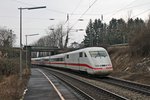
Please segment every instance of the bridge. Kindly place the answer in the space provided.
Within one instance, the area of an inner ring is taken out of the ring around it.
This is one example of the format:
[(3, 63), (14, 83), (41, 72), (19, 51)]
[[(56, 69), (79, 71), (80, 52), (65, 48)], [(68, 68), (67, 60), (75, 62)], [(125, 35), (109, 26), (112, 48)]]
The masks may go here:
[[(47, 46), (42, 47), (32, 46), (26, 46), (29, 48), (30, 47), (32, 52), (50, 52), (54, 51), (58, 52), (58, 51), (62, 50), (62, 49), (55, 47), (45, 47)], [(25, 46), (25, 48), (26, 48), (26, 47)]]
[(23, 49), (26, 53), (28, 65), (32, 64), (31, 63), (31, 58), (41, 57), (44, 56), (48, 56), (52, 55), (57, 54), (62, 51), (62, 49), (54, 47), (46, 47), (32, 46), (25, 46)]
[(48, 47), (44, 46), (46, 47), (32, 46), (26, 46), (22, 49), (27, 53), (27, 61), (29, 66), (31, 63), (31, 58), (41, 57), (45, 56), (49, 56), (57, 54), (66, 52), (76, 50), (74, 48), (72, 49), (65, 48), (63, 49), (55, 47)]

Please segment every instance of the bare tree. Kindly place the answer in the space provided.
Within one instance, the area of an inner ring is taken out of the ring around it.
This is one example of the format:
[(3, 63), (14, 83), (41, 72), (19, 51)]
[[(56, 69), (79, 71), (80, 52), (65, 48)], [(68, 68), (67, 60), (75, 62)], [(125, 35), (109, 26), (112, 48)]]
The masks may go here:
[(14, 35), (12, 30), (0, 27), (0, 46), (3, 47), (12, 47), (15, 41), (15, 36), (16, 38), (15, 33)]
[(67, 31), (67, 35), (66, 36), (64, 48), (66, 48), (69, 40), (69, 28)]
[(55, 28), (53, 26), (49, 27), (47, 33), (48, 35), (39, 39), (40, 40), (36, 41), (38, 42), (33, 45), (40, 46), (46, 46), (53, 47), (64, 48), (64, 44), (67, 44), (65, 43), (64, 42), (64, 37), (66, 36), (67, 32), (63, 30), (63, 26), (64, 25), (60, 24)]
[(132, 10), (129, 10), (127, 13), (127, 21), (128, 21), (133, 17), (131, 17), (133, 13)]

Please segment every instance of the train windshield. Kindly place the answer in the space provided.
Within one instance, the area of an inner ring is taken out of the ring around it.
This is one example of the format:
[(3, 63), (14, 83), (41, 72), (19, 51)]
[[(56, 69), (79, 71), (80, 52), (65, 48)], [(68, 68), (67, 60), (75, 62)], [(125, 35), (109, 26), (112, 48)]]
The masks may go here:
[(94, 65), (96, 66), (94, 67), (105, 67), (112, 64), (111, 63), (109, 56), (106, 51), (91, 51), (89, 52), (91, 56), (91, 60), (92, 59)]
[(106, 52), (104, 51), (91, 51), (89, 52), (91, 56), (92, 57), (96, 57), (94, 58), (101, 57), (107, 57), (108, 56)]

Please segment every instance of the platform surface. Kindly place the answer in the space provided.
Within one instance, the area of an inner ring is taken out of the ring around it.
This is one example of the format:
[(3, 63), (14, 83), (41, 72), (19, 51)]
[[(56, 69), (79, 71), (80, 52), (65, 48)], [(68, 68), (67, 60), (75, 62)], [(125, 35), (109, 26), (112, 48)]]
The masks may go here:
[[(39, 71), (41, 69), (37, 68), (31, 68), (31, 75), (27, 86), (27, 90), (25, 95), (24, 96), (24, 100), (61, 100), (60, 97), (56, 91), (50, 83), (43, 74)], [(77, 97), (72, 93), (57, 80), (53, 78), (49, 75), (48, 76), (53, 83), (54, 81), (54, 86), (55, 84), (59, 91), (61, 92), (64, 97), (65, 100), (77, 100)]]

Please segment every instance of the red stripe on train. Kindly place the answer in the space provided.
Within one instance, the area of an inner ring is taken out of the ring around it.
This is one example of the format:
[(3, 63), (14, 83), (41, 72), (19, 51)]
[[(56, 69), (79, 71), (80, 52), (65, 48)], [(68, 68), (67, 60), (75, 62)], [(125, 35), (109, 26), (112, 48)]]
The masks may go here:
[(54, 62), (50, 63), (52, 62), (48, 62), (47, 64), (60, 64), (65, 65), (78, 66), (86, 67), (91, 69), (98, 70), (108, 69), (112, 69), (112, 66), (110, 66), (103, 68), (94, 68), (91, 66), (86, 64), (82, 64), (72, 63), (64, 63)]

